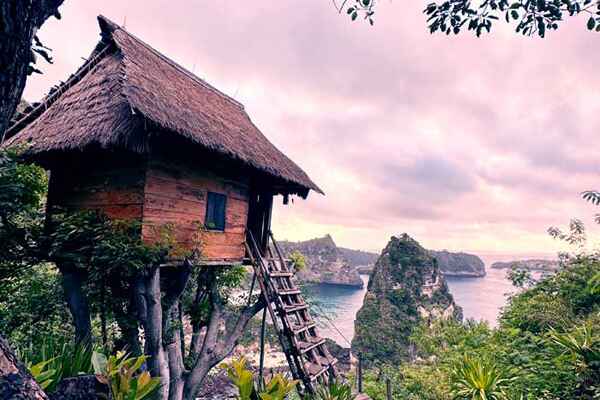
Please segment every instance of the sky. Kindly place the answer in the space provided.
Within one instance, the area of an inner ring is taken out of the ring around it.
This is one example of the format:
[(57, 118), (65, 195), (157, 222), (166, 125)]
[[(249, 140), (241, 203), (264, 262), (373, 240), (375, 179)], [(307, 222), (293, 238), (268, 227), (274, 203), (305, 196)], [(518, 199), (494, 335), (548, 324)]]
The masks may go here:
[(545, 39), (523, 37), (514, 33), (511, 27), (501, 23), (488, 35), (478, 39), (467, 32), (458, 36), (430, 35), (421, 11), (425, 3), (414, 0), (379, 2), (374, 27), (338, 14), (330, 0), (240, 2), (236, 0), (131, 0), (93, 1), (64, 0), (61, 20), (49, 19), (38, 35), (53, 50), (54, 64), (39, 63), (44, 74), (30, 77), (23, 97), (29, 101), (39, 100), (52, 86), (69, 77), (90, 53), (100, 37), (96, 15), (105, 15), (208, 82), (243, 103), (252, 120), (274, 144), (300, 165), (327, 195), (313, 193), (286, 206), (279, 199), (274, 210), (273, 231), (280, 239), (299, 240), (331, 234), (339, 246), (380, 252), (392, 235), (407, 232), (427, 248), (497, 255), (550, 256), (565, 247), (545, 233), (550, 226), (565, 226), (572, 217), (585, 221), (592, 247), (600, 230), (592, 221), (597, 208), (581, 200), (580, 191), (600, 188), (600, 150), (595, 147), (600, 121), (599, 34), (588, 33), (583, 17), (569, 20)]

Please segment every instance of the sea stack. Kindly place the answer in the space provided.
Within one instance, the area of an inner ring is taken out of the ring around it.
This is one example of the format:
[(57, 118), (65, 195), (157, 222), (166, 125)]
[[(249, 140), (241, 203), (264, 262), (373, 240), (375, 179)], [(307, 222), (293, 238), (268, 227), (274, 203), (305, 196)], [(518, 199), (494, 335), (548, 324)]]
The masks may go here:
[(368, 363), (398, 363), (409, 358), (409, 337), (416, 326), (423, 321), (430, 322), (435, 318), (462, 319), (462, 310), (454, 302), (435, 258), (406, 233), (396, 237), (392, 237), (376, 262), (362, 306), (357, 315), (355, 323), (355, 334), (352, 344), (352, 350), (355, 355), (359, 355)]

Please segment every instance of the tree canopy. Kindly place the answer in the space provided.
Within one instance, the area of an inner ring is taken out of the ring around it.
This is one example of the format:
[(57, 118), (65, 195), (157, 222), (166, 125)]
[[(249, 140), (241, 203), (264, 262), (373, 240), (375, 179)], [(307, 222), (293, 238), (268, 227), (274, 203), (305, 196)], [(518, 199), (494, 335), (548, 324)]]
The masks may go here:
[[(548, 31), (557, 30), (560, 24), (570, 17), (574, 17), (582, 14), (588, 16), (586, 20), (587, 28), (591, 31), (600, 32), (600, 0), (486, 0), (479, 2), (473, 2), (469, 0), (445, 0), (445, 1), (429, 3), (423, 11), (427, 18), (427, 23), (431, 33), (440, 32), (447, 34), (458, 34), (464, 31), (471, 31), (478, 37), (483, 33), (489, 33), (496, 21), (503, 21), (514, 26), (516, 32), (525, 36), (534, 36), (545, 37)], [(363, 19), (373, 26), (375, 13), (377, 6), (377, 0), (345, 0), (337, 7), (339, 12), (346, 12), (352, 20)]]

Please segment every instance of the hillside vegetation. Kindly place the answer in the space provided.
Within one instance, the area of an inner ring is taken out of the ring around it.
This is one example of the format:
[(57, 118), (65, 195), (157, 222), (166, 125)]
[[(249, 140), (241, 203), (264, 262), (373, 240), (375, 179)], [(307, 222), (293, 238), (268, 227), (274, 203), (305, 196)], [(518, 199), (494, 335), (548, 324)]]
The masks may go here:
[(558, 273), (511, 297), (501, 314), (499, 327), (493, 330), (485, 323), (472, 321), (460, 322), (454, 319), (438, 320), (431, 323), (424, 321), (412, 332), (409, 341), (417, 356), (414, 361), (397, 364), (395, 359), (380, 359), (380, 369), (373, 369), (367, 380), (367, 392), (376, 400), (385, 398), (385, 388), (381, 377), (388, 376), (393, 380), (393, 399), (417, 399), (438, 400), (461, 399), (600, 399), (600, 259), (591, 256), (577, 258)]

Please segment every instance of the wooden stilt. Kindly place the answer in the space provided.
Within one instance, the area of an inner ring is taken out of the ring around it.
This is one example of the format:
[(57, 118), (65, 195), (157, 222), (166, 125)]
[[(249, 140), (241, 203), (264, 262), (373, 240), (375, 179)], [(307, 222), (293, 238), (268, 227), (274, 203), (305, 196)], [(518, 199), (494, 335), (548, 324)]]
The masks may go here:
[(259, 371), (259, 384), (261, 388), (264, 388), (264, 367), (265, 345), (266, 321), (267, 310), (266, 307), (263, 311), (260, 340), (260, 348)]

